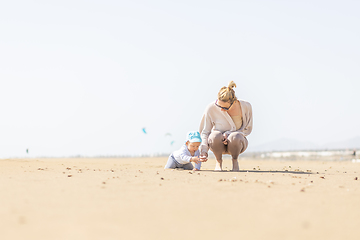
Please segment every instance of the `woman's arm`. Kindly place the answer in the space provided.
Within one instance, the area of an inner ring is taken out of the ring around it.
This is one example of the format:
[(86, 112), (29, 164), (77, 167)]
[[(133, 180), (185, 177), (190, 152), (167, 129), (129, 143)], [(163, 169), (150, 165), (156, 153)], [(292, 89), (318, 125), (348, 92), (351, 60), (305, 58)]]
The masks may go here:
[(202, 134), (201, 135), (202, 142), (199, 149), (200, 151), (200, 153), (206, 152), (207, 153), (209, 148), (208, 145), (208, 138), (210, 134), (213, 127), (213, 124), (209, 115), (208, 111), (206, 111), (203, 116), (200, 126), (200, 130), (198, 131)]

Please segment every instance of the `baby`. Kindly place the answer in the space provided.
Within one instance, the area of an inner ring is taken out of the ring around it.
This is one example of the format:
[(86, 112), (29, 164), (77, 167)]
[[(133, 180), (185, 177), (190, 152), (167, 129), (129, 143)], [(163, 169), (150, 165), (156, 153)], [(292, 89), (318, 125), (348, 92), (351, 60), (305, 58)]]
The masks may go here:
[(165, 167), (165, 169), (169, 169), (182, 168), (186, 170), (193, 170), (194, 168), (193, 164), (191, 162), (195, 162), (195, 170), (200, 170), (201, 166), (201, 162), (206, 162), (207, 160), (206, 158), (202, 158), (200, 159), (199, 147), (202, 140), (201, 139), (200, 134), (201, 133), (193, 131), (195, 132), (190, 132), (187, 134), (187, 138), (185, 143), (179, 150), (175, 151), (170, 155), (167, 163)]

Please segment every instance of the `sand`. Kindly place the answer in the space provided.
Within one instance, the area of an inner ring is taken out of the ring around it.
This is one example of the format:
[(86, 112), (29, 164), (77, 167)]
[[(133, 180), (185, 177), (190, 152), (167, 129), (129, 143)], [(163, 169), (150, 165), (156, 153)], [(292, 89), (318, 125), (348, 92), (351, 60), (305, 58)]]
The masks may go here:
[[(195, 239), (360, 239), (360, 164), (349, 161), (293, 161), (246, 159), (240, 161), (240, 172), (213, 172), (215, 160), (211, 159), (203, 165), (203, 170), (198, 172), (182, 170), (163, 170), (167, 158), (113, 158), (41, 159), (0, 159), (0, 239), (34, 239), (38, 240), (63, 239)], [(224, 169), (231, 169), (231, 162), (227, 160), (224, 164)]]

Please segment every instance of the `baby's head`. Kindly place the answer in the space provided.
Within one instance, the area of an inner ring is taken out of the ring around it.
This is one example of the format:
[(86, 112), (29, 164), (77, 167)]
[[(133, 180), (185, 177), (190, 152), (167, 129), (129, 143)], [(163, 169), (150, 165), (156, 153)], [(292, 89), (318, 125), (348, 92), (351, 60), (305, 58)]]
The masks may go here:
[(201, 141), (200, 133), (195, 131), (191, 132), (190, 131), (187, 135), (186, 143), (188, 150), (192, 153), (196, 152), (198, 150), (202, 140)]

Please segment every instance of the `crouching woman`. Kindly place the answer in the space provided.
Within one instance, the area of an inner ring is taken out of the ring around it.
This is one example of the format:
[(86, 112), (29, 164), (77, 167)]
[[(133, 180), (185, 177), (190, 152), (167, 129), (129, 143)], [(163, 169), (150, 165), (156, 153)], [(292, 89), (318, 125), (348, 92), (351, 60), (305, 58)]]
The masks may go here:
[(236, 85), (232, 80), (227, 87), (222, 87), (218, 93), (217, 100), (209, 104), (206, 108), (201, 122), (199, 131), (201, 134), (202, 142), (200, 146), (200, 156), (207, 158), (209, 149), (214, 153), (216, 160), (216, 164), (215, 171), (222, 171), (223, 154), (228, 154), (232, 156), (232, 171), (239, 171), (238, 156), (246, 150), (248, 145), (248, 141), (246, 137), (251, 133), (253, 125), (252, 108), (251, 104), (249, 102), (242, 100), (238, 100), (233, 89)]

